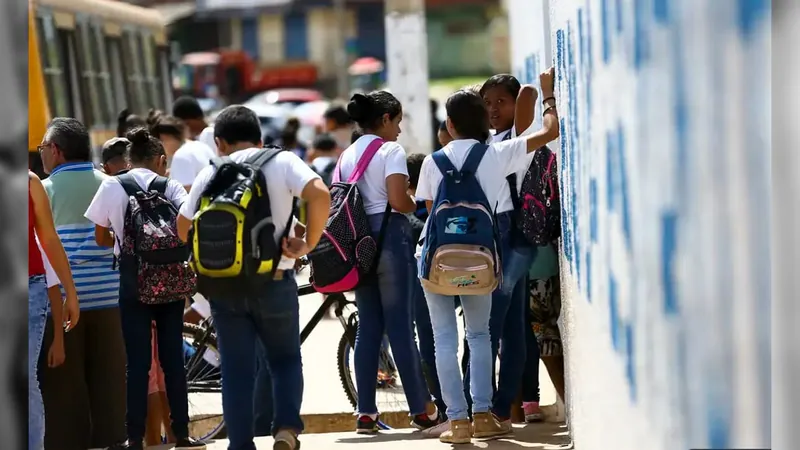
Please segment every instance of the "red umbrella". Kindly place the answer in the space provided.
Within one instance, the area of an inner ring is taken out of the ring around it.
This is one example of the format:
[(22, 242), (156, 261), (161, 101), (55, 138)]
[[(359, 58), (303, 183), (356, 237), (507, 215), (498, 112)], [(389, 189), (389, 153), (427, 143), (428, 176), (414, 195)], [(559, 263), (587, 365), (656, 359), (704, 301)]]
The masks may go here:
[(348, 73), (355, 76), (360, 75), (368, 75), (380, 72), (384, 70), (384, 65), (382, 61), (372, 57), (363, 57), (356, 60), (348, 69)]

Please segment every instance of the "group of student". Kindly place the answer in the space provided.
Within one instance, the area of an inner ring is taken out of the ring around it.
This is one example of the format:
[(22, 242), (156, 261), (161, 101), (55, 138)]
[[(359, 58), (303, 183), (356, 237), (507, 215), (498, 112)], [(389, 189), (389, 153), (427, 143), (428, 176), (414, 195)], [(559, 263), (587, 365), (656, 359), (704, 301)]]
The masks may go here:
[[(49, 285), (52, 322), (46, 325), (43, 290), (31, 289), (31, 349), (31, 448), (80, 449), (95, 447), (140, 449), (153, 429), (159, 440), (162, 420), (178, 450), (206, 447), (189, 436), (182, 324), (190, 316), (214, 317), (221, 359), (223, 411), (231, 450), (254, 449), (254, 436), (272, 433), (276, 450), (299, 449), (303, 384), (295, 261), (308, 254), (314, 282), (321, 292), (354, 290), (359, 313), (355, 365), (358, 400), (356, 429), (360, 433), (377, 433), (376, 377), (380, 347), (387, 335), (405, 392), (413, 426), (450, 444), (510, 434), (511, 407), (522, 385), (526, 417), (538, 421), (538, 356), (545, 347), (558, 358), (557, 329), (557, 265), (528, 285), (528, 269), (553, 249), (554, 235), (534, 246), (520, 223), (536, 159), (559, 134), (551, 71), (541, 74), (543, 128), (531, 130), (537, 91), (508, 75), (495, 75), (480, 87), (462, 89), (447, 99), (447, 117), (438, 135), (443, 148), (432, 156), (409, 155), (397, 141), (404, 112), (398, 100), (386, 91), (354, 95), (345, 108), (333, 107), (324, 117), (331, 133), (318, 137), (303, 158), (281, 147), (265, 146), (256, 113), (241, 105), (227, 106), (208, 127), (194, 98), (177, 99), (171, 116), (153, 111), (146, 119), (122, 112), (117, 137), (103, 145), (103, 171), (93, 168), (88, 131), (76, 119), (56, 118), (51, 123), (39, 149), (49, 177), (43, 182), (31, 173), (32, 236), (39, 235), (44, 253), (33, 246), (29, 274), (31, 286)], [(352, 275), (324, 285), (333, 249), (340, 257), (351, 253)], [(459, 365), (456, 304), (462, 307), (466, 330), (465, 357)], [(335, 228), (341, 207), (357, 222), (351, 237)], [(563, 360), (559, 383), (557, 363), (547, 364), (559, 394), (563, 399)], [(272, 405), (262, 405), (258, 391), (271, 391)], [(39, 350), (43, 342), (52, 345), (43, 362)], [(298, 219), (297, 198), (304, 204), (303, 224)], [(499, 381), (494, 376), (497, 356), (501, 359)], [(344, 134), (353, 136), (344, 149)]]

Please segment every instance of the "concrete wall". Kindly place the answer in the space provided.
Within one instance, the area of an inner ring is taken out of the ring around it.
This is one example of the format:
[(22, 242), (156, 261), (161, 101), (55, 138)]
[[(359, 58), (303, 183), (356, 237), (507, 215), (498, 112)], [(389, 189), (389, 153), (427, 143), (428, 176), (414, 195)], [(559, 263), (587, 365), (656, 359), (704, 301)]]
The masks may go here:
[(770, 1), (756, 0), (508, 0), (513, 71), (525, 82), (538, 81), (538, 73), (555, 62), (562, 139), (553, 146), (559, 150), (563, 209), (562, 276), (564, 290), (562, 327), (567, 355), (569, 416), (576, 449), (654, 449), (770, 447), (770, 121)]

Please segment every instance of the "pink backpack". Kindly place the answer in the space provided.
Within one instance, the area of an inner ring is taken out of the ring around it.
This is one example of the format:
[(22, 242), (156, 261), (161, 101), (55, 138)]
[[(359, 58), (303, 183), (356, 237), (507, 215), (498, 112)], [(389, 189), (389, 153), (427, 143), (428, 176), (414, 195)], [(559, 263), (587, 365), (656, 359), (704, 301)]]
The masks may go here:
[[(363, 199), (358, 188), (357, 183), (365, 172), (371, 160), (384, 143), (383, 139), (374, 139), (367, 147), (364, 153), (358, 161), (355, 169), (346, 182), (340, 181), (341, 170), (338, 164), (334, 171), (332, 183), (330, 187), (331, 201), (328, 220), (319, 243), (308, 255), (311, 267), (311, 282), (316, 291), (327, 294), (348, 292), (353, 290), (373, 274), (378, 262), (380, 245), (373, 237), (364, 207)], [(379, 237), (382, 236), (388, 214), (385, 214)], [(387, 204), (387, 212), (391, 212), (391, 207)]]

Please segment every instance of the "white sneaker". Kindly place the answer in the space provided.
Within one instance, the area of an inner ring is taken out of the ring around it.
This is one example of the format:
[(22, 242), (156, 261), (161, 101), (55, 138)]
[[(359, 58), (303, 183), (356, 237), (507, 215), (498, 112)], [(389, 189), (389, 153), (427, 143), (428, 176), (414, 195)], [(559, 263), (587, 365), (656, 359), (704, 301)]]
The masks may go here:
[(442, 433), (450, 429), (450, 421), (445, 421), (433, 427), (427, 429), (420, 432), (424, 438), (439, 438)]

